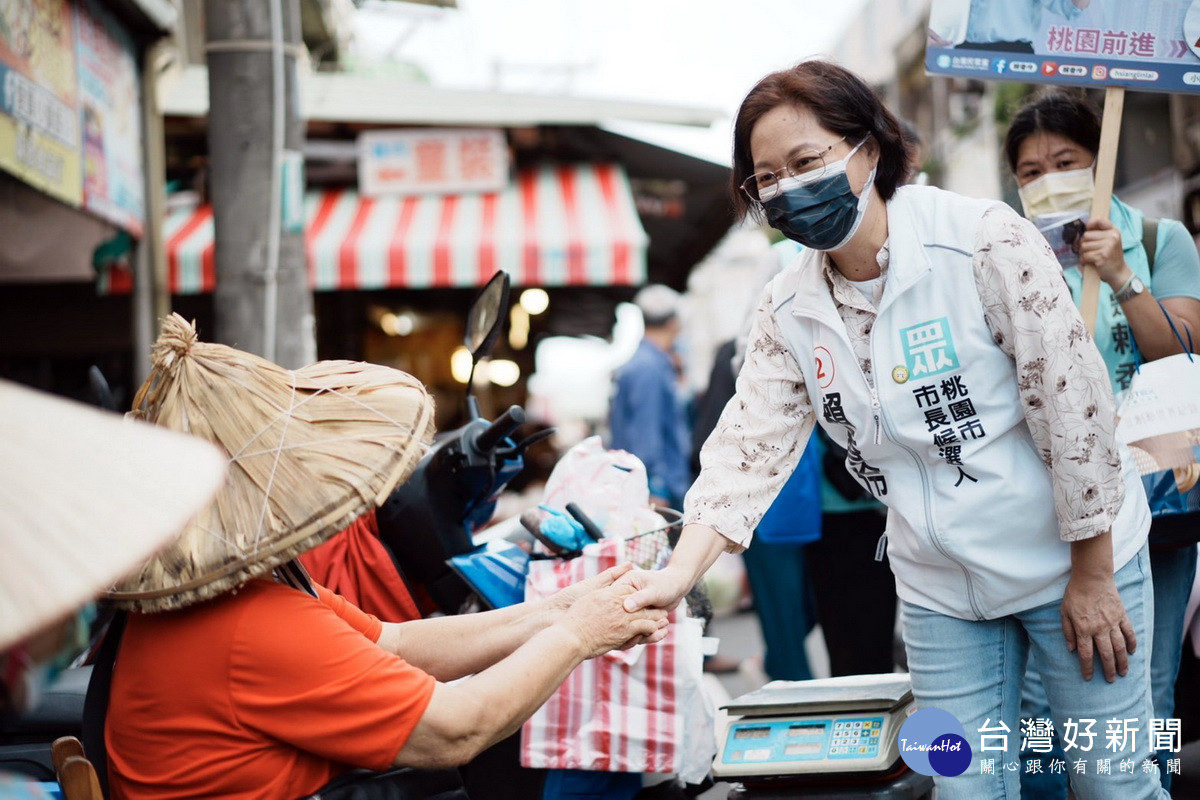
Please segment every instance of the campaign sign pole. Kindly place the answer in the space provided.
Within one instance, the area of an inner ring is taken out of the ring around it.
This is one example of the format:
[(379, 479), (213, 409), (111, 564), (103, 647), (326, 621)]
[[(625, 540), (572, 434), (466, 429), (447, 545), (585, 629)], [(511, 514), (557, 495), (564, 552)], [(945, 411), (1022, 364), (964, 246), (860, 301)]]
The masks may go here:
[[(1118, 146), (1125, 91), (1123, 87), (1111, 86), (1106, 89), (1099, 147), (1096, 158), (1094, 180), (1095, 189), (1090, 212), (1090, 219), (1108, 219), (1114, 182), (1116, 157)], [(1085, 265), (1082, 269), (1082, 284), (1080, 304), (1080, 311), (1090, 335), (1094, 336), (1097, 314), (1100, 279), (1096, 268)]]

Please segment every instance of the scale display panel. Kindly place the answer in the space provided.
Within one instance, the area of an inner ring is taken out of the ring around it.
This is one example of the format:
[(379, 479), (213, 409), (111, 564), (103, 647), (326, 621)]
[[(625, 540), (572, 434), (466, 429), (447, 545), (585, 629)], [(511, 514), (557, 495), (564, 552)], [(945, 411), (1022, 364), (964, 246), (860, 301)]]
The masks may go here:
[(884, 769), (892, 762), (880, 763), (881, 752), (886, 757), (888, 748), (883, 736), (886, 718), (881, 714), (800, 720), (790, 719), (758, 719), (733, 723), (725, 740), (720, 759), (723, 765), (733, 768), (756, 765), (811, 761), (856, 761), (861, 763), (850, 768)]

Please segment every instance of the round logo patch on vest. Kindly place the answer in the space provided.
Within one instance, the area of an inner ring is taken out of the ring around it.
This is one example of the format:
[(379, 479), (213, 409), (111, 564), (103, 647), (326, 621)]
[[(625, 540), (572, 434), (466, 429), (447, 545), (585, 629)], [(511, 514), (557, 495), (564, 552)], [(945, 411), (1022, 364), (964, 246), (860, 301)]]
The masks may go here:
[(907, 368), (901, 365), (902, 366), (897, 366), (892, 369), (891, 374), (893, 381), (899, 384), (905, 383), (909, 378), (909, 372)]
[(817, 372), (817, 376), (819, 387), (823, 390), (828, 388), (833, 382), (836, 373), (836, 369), (832, 355), (828, 349), (822, 346), (817, 346), (814, 350)]

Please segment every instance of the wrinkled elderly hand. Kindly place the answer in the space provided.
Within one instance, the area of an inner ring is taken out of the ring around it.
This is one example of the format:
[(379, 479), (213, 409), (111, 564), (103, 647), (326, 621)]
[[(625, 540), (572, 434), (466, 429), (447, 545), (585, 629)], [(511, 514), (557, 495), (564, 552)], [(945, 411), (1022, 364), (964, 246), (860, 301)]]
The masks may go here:
[(627, 585), (611, 584), (585, 593), (576, 598), (557, 624), (566, 627), (578, 638), (589, 658), (638, 642), (660, 640), (666, 635), (668, 611), (661, 609), (643, 609), (633, 612), (626, 611), (622, 602), (634, 590)]
[(632, 564), (625, 563), (607, 569), (602, 572), (564, 588), (547, 598), (547, 608), (554, 613), (565, 612), (579, 598), (595, 590), (609, 586), (632, 569)]
[(1099, 656), (1106, 680), (1113, 683), (1118, 675), (1125, 676), (1128, 670), (1128, 654), (1135, 652), (1137, 643), (1132, 623), (1125, 610), (1112, 576), (1099, 578), (1073, 576), (1068, 583), (1060, 608), (1063, 630), (1069, 650), (1078, 653), (1083, 678), (1090, 681), (1093, 676), (1095, 656)]

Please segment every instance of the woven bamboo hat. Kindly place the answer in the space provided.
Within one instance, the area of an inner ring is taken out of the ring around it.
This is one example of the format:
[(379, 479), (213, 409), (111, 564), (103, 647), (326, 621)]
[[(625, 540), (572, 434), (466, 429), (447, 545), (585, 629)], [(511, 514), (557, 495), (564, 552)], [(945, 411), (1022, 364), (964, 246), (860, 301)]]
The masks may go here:
[(208, 504), (225, 478), (226, 460), (211, 443), (0, 380), (0, 651), (95, 598), (173, 539), (193, 515)]
[(421, 383), (406, 373), (373, 364), (344, 361), (323, 361), (298, 370), (287, 370), (262, 358), (223, 345), (199, 342), (195, 329), (176, 313), (167, 318), (152, 353), (153, 371), (135, 398), (132, 415), (176, 430), (189, 432), (219, 445), (229, 456), (229, 474), (215, 501), (189, 524), (174, 542), (108, 595), (118, 606), (145, 612), (175, 609), (220, 595), (316, 546), (383, 501), (413, 471), (433, 436), (433, 404)]

